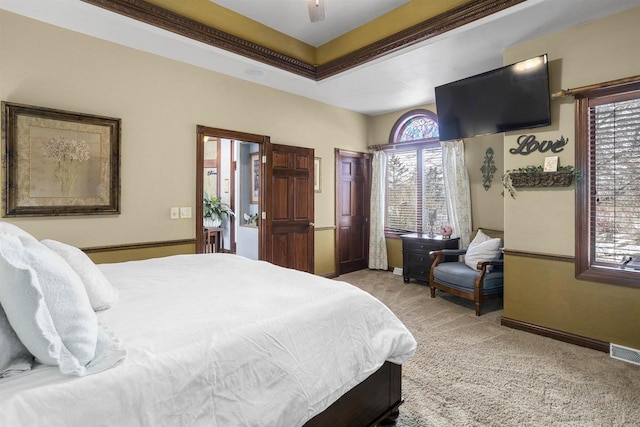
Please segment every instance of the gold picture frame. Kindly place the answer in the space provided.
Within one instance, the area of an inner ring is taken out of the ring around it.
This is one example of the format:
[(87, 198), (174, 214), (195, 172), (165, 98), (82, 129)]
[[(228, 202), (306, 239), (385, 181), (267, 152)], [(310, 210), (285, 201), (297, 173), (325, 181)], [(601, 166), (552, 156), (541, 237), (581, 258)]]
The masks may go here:
[(2, 101), (3, 178), (3, 217), (114, 214), (120, 214), (120, 145), (121, 123), (120, 119), (11, 103)]

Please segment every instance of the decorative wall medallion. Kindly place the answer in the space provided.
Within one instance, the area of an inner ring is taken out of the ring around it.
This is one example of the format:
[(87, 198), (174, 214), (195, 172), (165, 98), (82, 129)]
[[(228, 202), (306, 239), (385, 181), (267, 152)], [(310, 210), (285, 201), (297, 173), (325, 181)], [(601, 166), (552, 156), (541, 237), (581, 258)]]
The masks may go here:
[(483, 176), (483, 186), (486, 192), (491, 186), (494, 174), (497, 170), (493, 159), (494, 153), (493, 149), (490, 146), (486, 151), (483, 165), (481, 169)]

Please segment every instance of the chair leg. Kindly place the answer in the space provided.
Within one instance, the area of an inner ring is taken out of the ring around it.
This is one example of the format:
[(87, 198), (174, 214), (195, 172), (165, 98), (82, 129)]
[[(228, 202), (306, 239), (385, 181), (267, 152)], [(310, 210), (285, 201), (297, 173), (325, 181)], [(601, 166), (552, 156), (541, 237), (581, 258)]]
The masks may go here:
[(431, 298), (435, 298), (435, 293), (436, 289), (432, 284), (430, 287), (430, 294)]
[(483, 289), (482, 283), (484, 272), (476, 279), (474, 286), (474, 293), (475, 313), (476, 317), (481, 315), (481, 305), (483, 297), (482, 294)]

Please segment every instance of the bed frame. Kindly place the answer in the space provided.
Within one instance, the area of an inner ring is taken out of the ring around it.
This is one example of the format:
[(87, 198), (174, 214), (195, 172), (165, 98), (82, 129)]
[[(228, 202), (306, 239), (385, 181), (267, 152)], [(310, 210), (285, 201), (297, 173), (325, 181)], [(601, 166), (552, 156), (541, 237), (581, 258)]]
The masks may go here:
[(399, 413), (399, 407), (403, 402), (401, 395), (401, 366), (387, 361), (380, 369), (345, 394), (324, 411), (305, 423), (303, 427), (323, 427), (327, 426), (342, 427), (395, 426)]

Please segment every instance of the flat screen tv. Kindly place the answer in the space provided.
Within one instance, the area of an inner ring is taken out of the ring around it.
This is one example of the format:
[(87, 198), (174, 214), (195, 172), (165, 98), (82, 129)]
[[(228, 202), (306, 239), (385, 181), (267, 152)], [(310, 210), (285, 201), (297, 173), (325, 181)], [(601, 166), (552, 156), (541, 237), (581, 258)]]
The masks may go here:
[(471, 137), (475, 136), (551, 125), (550, 100), (547, 54), (536, 57), (435, 88), (436, 101), (439, 129), (439, 140), (444, 141)]

